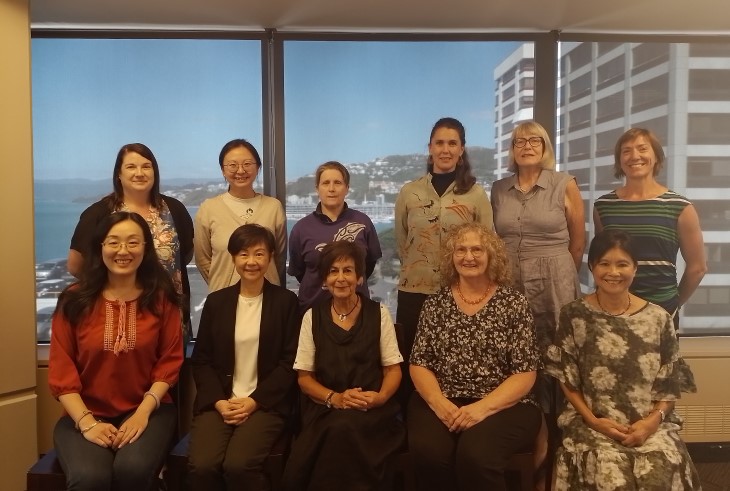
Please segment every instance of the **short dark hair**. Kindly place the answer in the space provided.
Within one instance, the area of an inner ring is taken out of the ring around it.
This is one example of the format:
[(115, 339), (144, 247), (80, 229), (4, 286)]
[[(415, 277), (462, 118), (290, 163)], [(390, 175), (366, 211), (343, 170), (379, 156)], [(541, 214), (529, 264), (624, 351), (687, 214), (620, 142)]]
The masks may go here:
[(228, 242), (228, 251), (232, 256), (237, 254), (243, 250), (256, 245), (263, 244), (268, 251), (273, 254), (275, 247), (275, 240), (271, 231), (265, 227), (254, 223), (245, 224), (237, 228), (231, 235)]
[(315, 173), (315, 188), (319, 185), (322, 173), (326, 170), (336, 170), (340, 172), (347, 187), (349, 187), (350, 181), (350, 176), (349, 172), (345, 166), (341, 163), (337, 161), (328, 161), (318, 166)]
[(635, 266), (638, 264), (632, 243), (631, 236), (623, 231), (609, 229), (601, 232), (596, 235), (591, 242), (588, 253), (587, 261), (589, 270), (592, 270), (596, 263), (611, 249), (618, 248), (625, 252), (631, 259)]
[(350, 258), (354, 261), (356, 276), (363, 279), (365, 275), (365, 252), (362, 246), (354, 242), (342, 240), (329, 243), (324, 246), (321, 252), (318, 269), (321, 281), (325, 281), (334, 262), (338, 260)]
[(259, 154), (254, 146), (248, 141), (244, 139), (235, 139), (226, 143), (221, 150), (219, 156), (219, 164), (222, 170), (223, 169), (224, 161), (226, 155), (231, 151), (237, 148), (243, 147), (247, 149), (253, 156), (257, 166), (257, 170), (261, 168), (262, 162)]
[(125, 156), (129, 153), (136, 153), (150, 161), (153, 169), (154, 177), (153, 185), (150, 191), (149, 201), (155, 208), (160, 209), (162, 206), (162, 199), (160, 193), (160, 175), (158, 163), (152, 151), (145, 145), (141, 143), (130, 143), (121, 147), (117, 154), (113, 174), (113, 202), (110, 212), (120, 208), (124, 201), (124, 194), (120, 179), (121, 167)]
[(653, 175), (656, 176), (662, 170), (665, 159), (665, 154), (661, 144), (658, 138), (651, 130), (643, 128), (631, 128), (620, 136), (615, 146), (614, 157), (614, 174), (616, 178), (621, 178), (625, 175), (621, 165), (621, 150), (623, 145), (628, 142), (631, 142), (642, 136), (647, 139), (650, 144), (657, 159), (653, 169)]

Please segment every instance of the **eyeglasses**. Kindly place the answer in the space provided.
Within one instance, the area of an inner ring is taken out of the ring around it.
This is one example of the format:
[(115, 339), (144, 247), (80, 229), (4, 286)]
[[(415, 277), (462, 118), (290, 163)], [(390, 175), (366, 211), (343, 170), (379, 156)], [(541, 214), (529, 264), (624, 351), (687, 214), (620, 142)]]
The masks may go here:
[(485, 249), (481, 247), (473, 247), (469, 248), (463, 247), (459, 247), (454, 250), (454, 256), (460, 258), (466, 257), (467, 253), (471, 253), (472, 257), (477, 258), (481, 257), (485, 253)]
[(531, 147), (538, 147), (544, 143), (543, 137), (531, 137), (529, 138), (517, 138), (513, 139), (513, 143), (514, 147), (519, 148), (524, 148), (528, 141)]
[(223, 165), (225, 169), (230, 172), (237, 172), (239, 168), (242, 168), (244, 171), (249, 172), (258, 165), (254, 162), (250, 161), (240, 163), (236, 162), (228, 162)]
[(124, 242), (114, 239), (110, 239), (103, 242), (102, 241), (102, 245), (113, 251), (119, 251), (122, 246), (126, 246), (127, 250), (131, 252), (136, 251), (140, 249), (144, 246), (145, 242), (134, 239)]

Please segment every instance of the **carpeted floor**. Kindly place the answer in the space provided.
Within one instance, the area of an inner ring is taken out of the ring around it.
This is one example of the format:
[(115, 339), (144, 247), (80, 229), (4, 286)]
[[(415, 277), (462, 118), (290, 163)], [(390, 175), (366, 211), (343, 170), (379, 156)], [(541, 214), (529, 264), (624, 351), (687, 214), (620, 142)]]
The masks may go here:
[(687, 444), (691, 455), (702, 481), (703, 491), (730, 491), (730, 444), (726, 443), (710, 444), (696, 444)]

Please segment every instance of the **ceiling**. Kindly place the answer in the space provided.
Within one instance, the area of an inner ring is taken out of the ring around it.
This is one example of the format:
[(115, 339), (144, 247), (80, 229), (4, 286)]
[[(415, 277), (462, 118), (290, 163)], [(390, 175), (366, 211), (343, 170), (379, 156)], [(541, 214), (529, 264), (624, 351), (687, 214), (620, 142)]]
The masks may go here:
[(305, 0), (30, 0), (32, 27), (38, 28), (105, 29), (242, 30), (273, 28), (283, 31), (372, 32), (541, 32), (556, 30), (573, 33), (730, 34), (730, 19), (726, 0), (521, 0)]

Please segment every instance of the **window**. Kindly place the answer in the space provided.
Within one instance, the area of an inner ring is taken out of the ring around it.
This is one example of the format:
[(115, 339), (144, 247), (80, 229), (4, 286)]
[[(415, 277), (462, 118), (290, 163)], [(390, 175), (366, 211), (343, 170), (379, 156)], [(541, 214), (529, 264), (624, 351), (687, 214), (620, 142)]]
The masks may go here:
[[(562, 151), (558, 155), (560, 162), (577, 175), (590, 178), (590, 172), (571, 170), (571, 163), (578, 162), (589, 165), (595, 170), (593, 179), (580, 185), (584, 195), (593, 199), (622, 185), (624, 180), (614, 178), (614, 149), (617, 139), (629, 127), (643, 127), (651, 129), (664, 145), (666, 164), (656, 179), (679, 193), (691, 198), (699, 216), (704, 235), (709, 271), (701, 285), (683, 309), (680, 334), (730, 333), (730, 283), (727, 279), (730, 261), (730, 201), (726, 198), (730, 176), (730, 113), (726, 107), (730, 99), (727, 83), (730, 78), (730, 44), (678, 43), (586, 43), (566, 42), (559, 62), (561, 77), (556, 87), (570, 87), (570, 100), (559, 98), (557, 115), (568, 114), (568, 124), (572, 126), (577, 111), (572, 102), (576, 93), (590, 95), (595, 99), (597, 118), (575, 132), (571, 126), (561, 136)], [(566, 68), (574, 63), (574, 52), (593, 52), (583, 45), (597, 44), (598, 54), (630, 53), (630, 72), (622, 71), (623, 55), (609, 60), (600, 56), (588, 62), (577, 74)], [(598, 87), (609, 78), (615, 80), (608, 89)], [(597, 73), (595, 86), (591, 85), (589, 74)], [(595, 148), (590, 148), (590, 136), (595, 134)], [(590, 280), (590, 276), (581, 274), (581, 281)], [(629, 89), (616, 91), (618, 85)]]
[[(288, 40), (284, 43), (287, 212), (291, 223), (312, 211), (318, 202), (311, 176), (319, 164), (334, 159), (346, 165), (351, 173), (350, 191), (347, 197), (348, 206), (365, 211), (373, 221), (380, 239), (383, 257), (369, 281), (371, 296), (386, 304), (395, 314), (399, 268), (393, 233), (393, 206), (398, 193), (404, 183), (420, 177), (425, 173), (428, 139), (433, 124), (442, 116), (454, 116), (465, 125), (469, 156), (479, 182), (487, 187), (494, 179), (497, 163), (495, 152), (506, 156), (509, 138), (495, 140), (494, 135), (509, 135), (522, 108), (515, 112), (516, 83), (504, 83), (515, 78), (515, 71), (528, 69), (517, 56), (515, 64), (498, 70), (498, 65), (521, 48), (522, 42), (436, 42), (312, 41)], [(445, 87), (442, 73), (458, 74)], [(290, 279), (289, 288), (298, 288), (296, 280)], [(434, 60), (438, 60), (439, 71), (432, 70)], [(492, 102), (505, 104), (497, 109)]]
[[(91, 204), (112, 191), (112, 172), (117, 151), (124, 144), (138, 141), (150, 146), (160, 165), (161, 191), (182, 200), (192, 217), (203, 199), (220, 193), (225, 189), (217, 160), (220, 149), (226, 141), (238, 137), (249, 138), (259, 150), (262, 142), (262, 107), (260, 42), (248, 40), (113, 39), (53, 39), (37, 38), (32, 40), (33, 139), (34, 147), (37, 306), (39, 341), (49, 341), (49, 326), (46, 314), (52, 309), (61, 290), (74, 280), (65, 269), (70, 239), (82, 211)], [(207, 287), (192, 262), (188, 266), (191, 288), (191, 309), (195, 333)]]

